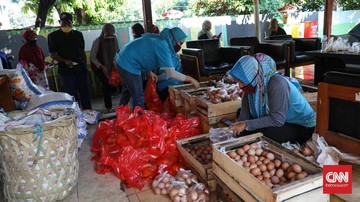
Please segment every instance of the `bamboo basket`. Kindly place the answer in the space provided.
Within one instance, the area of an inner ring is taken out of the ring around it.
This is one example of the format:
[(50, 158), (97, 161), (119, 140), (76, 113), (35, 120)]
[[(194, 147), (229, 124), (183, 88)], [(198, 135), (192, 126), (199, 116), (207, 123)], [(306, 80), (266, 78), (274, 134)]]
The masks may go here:
[(40, 201), (52, 201), (61, 200), (66, 197), (77, 182), (79, 169), (77, 140), (78, 142), (76, 122), (75, 116), (65, 116), (50, 122), (33, 126), (24, 126), (11, 129), (0, 132), (0, 172), (3, 183), (5, 198), (9, 201), (29, 200)]

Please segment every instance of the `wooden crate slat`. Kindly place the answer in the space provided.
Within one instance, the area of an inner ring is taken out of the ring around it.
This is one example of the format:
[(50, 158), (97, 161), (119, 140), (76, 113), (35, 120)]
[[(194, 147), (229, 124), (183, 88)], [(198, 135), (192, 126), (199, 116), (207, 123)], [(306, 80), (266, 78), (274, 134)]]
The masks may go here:
[[(320, 167), (309, 161), (299, 156), (294, 154), (277, 143), (265, 137), (260, 132), (255, 134), (218, 143), (213, 144), (213, 160), (218, 165), (235, 180), (241, 184), (245, 185), (245, 190), (254, 194), (258, 197), (265, 201), (282, 201), (304, 193), (322, 186), (322, 171)], [(268, 142), (268, 146), (275, 154), (285, 158), (288, 163), (297, 163), (303, 167), (309, 174), (308, 176), (300, 180), (295, 181), (276, 188), (270, 189), (262, 184), (260, 182), (256, 177), (252, 175), (245, 169), (225, 154), (220, 151), (226, 152), (241, 146), (246, 143), (246, 144), (260, 141), (260, 140)], [(213, 170), (216, 175), (216, 172), (213, 165)]]

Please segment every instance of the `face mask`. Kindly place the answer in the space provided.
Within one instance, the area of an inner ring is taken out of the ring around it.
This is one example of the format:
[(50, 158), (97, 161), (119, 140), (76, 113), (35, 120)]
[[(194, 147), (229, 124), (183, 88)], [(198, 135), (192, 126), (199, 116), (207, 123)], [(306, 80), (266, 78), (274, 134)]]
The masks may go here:
[(27, 42), (29, 46), (35, 46), (37, 42), (37, 40), (30, 40)]
[(247, 94), (253, 94), (255, 92), (255, 88), (251, 85), (251, 83), (241, 88), (244, 93)]
[(177, 42), (174, 46), (174, 49), (176, 53), (180, 51), (181, 47)]
[(70, 27), (61, 27), (61, 29), (64, 33), (68, 33), (73, 29)]

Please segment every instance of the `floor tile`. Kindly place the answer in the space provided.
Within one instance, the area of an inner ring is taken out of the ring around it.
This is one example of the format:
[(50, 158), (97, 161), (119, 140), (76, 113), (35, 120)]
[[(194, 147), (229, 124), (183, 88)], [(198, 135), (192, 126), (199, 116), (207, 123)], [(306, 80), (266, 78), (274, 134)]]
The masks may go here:
[(103, 198), (94, 200), (91, 201), (93, 202), (129, 202), (129, 200), (126, 195), (125, 193), (120, 193), (122, 194), (119, 194)]
[(142, 191), (138, 193), (137, 194), (141, 202), (155, 202), (153, 201), (160, 202), (172, 202), (172, 201), (169, 196), (170, 195), (155, 195), (152, 189), (147, 189), (149, 190)]
[(138, 198), (137, 194), (131, 194), (133, 195), (128, 195), (128, 198), (129, 202), (140, 202), (139, 198)]
[(71, 190), (69, 194), (63, 201), (64, 202), (78, 202), (78, 187), (79, 186), (75, 185), (72, 190)]

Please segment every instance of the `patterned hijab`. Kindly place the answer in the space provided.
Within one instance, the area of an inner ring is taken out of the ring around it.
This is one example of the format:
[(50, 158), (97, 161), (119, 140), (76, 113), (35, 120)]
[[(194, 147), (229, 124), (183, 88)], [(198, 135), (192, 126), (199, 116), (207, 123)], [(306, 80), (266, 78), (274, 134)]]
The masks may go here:
[(266, 115), (266, 109), (267, 105), (266, 101), (267, 93), (267, 89), (268, 83), (270, 79), (276, 72), (276, 66), (275, 62), (272, 58), (265, 54), (261, 53), (258, 53), (253, 56), (242, 56), (230, 71), (229, 74), (233, 77), (241, 81), (246, 85), (252, 81), (254, 77), (256, 77), (251, 84), (255, 89), (255, 93), (251, 94), (248, 94), (248, 98), (250, 109), (251, 114), (253, 118), (257, 118), (262, 117)]

